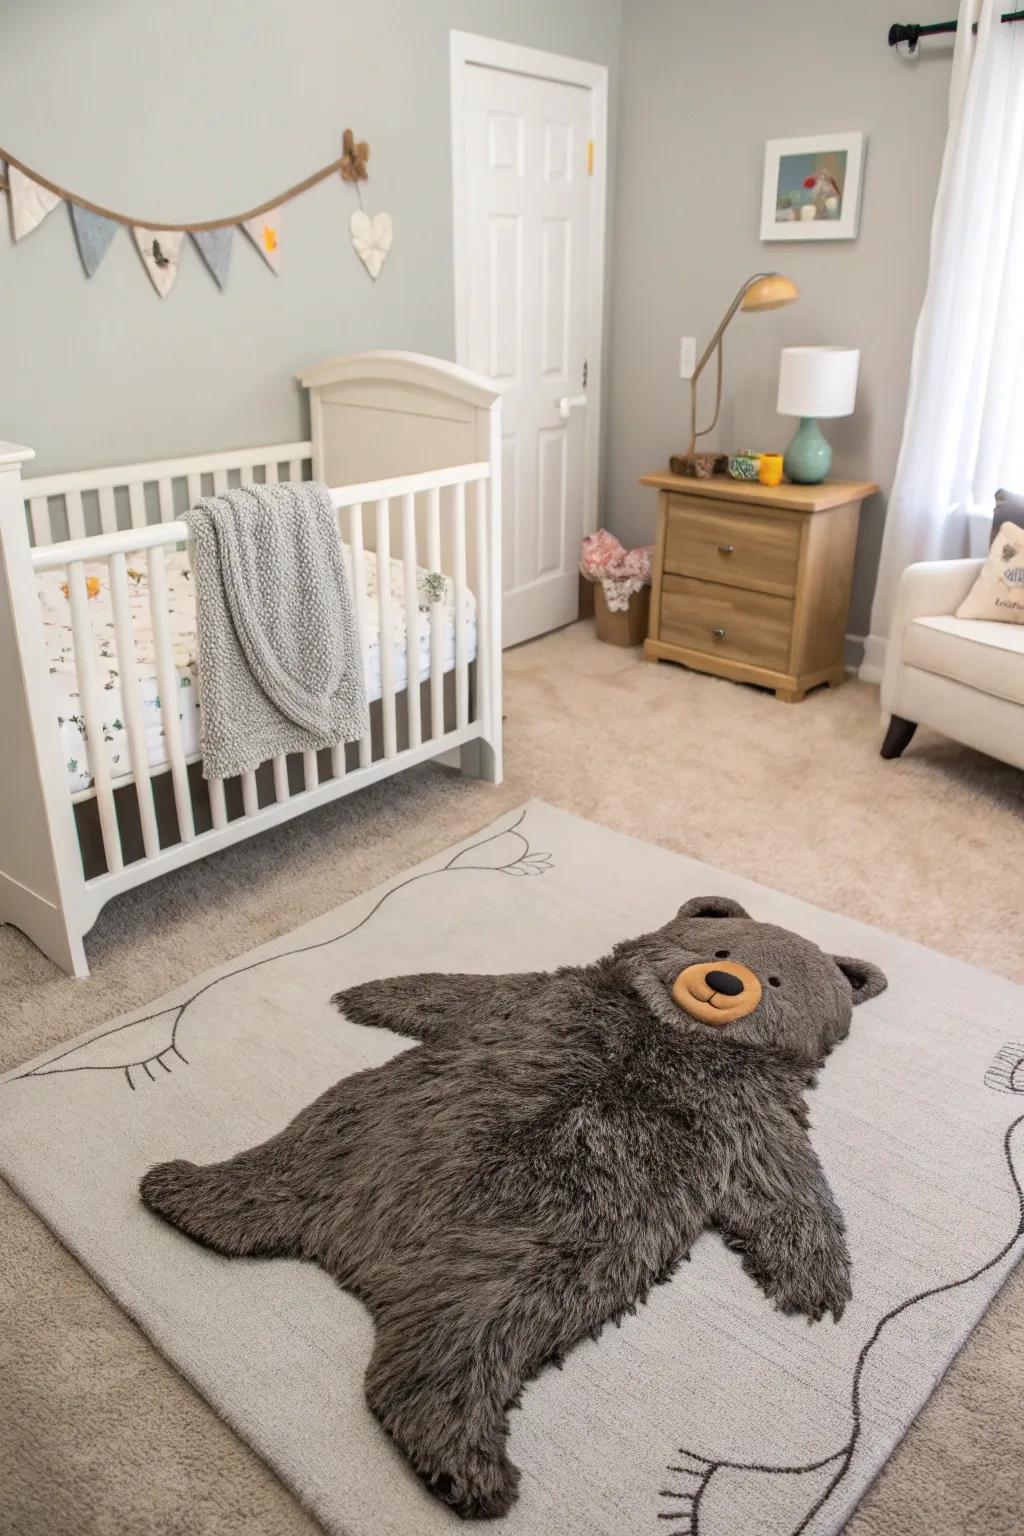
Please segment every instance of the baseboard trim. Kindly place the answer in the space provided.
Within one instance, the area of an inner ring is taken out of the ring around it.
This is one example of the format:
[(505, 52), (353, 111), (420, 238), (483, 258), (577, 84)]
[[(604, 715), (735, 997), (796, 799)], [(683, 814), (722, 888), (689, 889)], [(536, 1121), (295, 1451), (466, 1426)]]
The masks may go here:
[(859, 678), (864, 681), (880, 685), (884, 673), (888, 640), (885, 636), (869, 635), (863, 641), (863, 658), (859, 670)]
[(859, 673), (863, 661), (865, 642), (865, 636), (847, 634), (844, 639), (844, 668), (849, 673)]

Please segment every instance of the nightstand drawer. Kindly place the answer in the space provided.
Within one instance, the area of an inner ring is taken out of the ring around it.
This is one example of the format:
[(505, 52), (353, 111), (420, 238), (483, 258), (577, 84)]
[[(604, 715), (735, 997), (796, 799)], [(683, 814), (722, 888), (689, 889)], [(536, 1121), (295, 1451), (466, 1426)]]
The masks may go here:
[(666, 573), (663, 580), (659, 639), (663, 642), (706, 654), (748, 663), (783, 674), (788, 670), (794, 604), (787, 598)]
[(789, 596), (795, 591), (802, 523), (794, 518), (751, 515), (730, 510), (720, 502), (669, 496), (664, 563), (667, 572)]

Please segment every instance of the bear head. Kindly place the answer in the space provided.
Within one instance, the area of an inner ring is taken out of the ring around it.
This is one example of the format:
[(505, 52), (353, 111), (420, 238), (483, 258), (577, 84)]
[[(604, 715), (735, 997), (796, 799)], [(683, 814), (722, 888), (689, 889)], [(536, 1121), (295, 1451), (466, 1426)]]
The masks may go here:
[(688, 900), (669, 923), (653, 932), (617, 945), (613, 959), (624, 970), (629, 984), (659, 1018), (693, 1035), (737, 1041), (781, 1053), (811, 1069), (849, 1032), (853, 1006), (878, 995), (887, 986), (886, 976), (870, 962), (825, 953), (814, 943), (786, 929), (752, 919), (742, 906), (727, 897), (707, 897)]

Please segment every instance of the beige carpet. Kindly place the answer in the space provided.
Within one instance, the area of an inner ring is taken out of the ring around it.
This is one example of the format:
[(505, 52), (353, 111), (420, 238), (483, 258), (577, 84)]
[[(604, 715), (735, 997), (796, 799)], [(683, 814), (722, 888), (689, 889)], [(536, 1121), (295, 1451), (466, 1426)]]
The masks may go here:
[[(457, 839), (531, 794), (1024, 981), (1019, 915), (1024, 908), (1024, 777), (922, 732), (902, 764), (880, 762), (875, 693), (856, 684), (788, 708), (766, 696), (668, 667), (644, 668), (632, 654), (601, 647), (582, 625), (510, 654), (507, 659), (507, 780), (497, 792), (430, 767), (320, 812), (109, 907), (88, 944), (95, 975), (86, 983), (67, 982), (10, 929), (0, 935), (0, 1068), (7, 1068), (302, 922)], [(36, 1536), (54, 1533), (292, 1533), (314, 1526), (274, 1478), (169, 1367), (27, 1210), (0, 1190), (0, 1531)], [(1017, 1273), (847, 1528), (860, 1536), (929, 1536), (936, 1530), (1017, 1536), (1022, 1501), (1020, 1424), (1024, 1421), (1024, 1276)]]

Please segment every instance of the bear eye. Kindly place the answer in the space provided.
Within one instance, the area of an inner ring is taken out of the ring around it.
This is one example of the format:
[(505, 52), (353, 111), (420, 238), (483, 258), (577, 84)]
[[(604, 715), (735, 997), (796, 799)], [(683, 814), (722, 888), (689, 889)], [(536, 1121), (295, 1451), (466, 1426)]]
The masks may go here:
[(776, 988), (781, 986), (781, 982), (780, 978), (771, 975), (768, 979), (770, 985)]
[(723, 959), (728, 958), (730, 954), (730, 950), (720, 950), (715, 952), (715, 959)]

